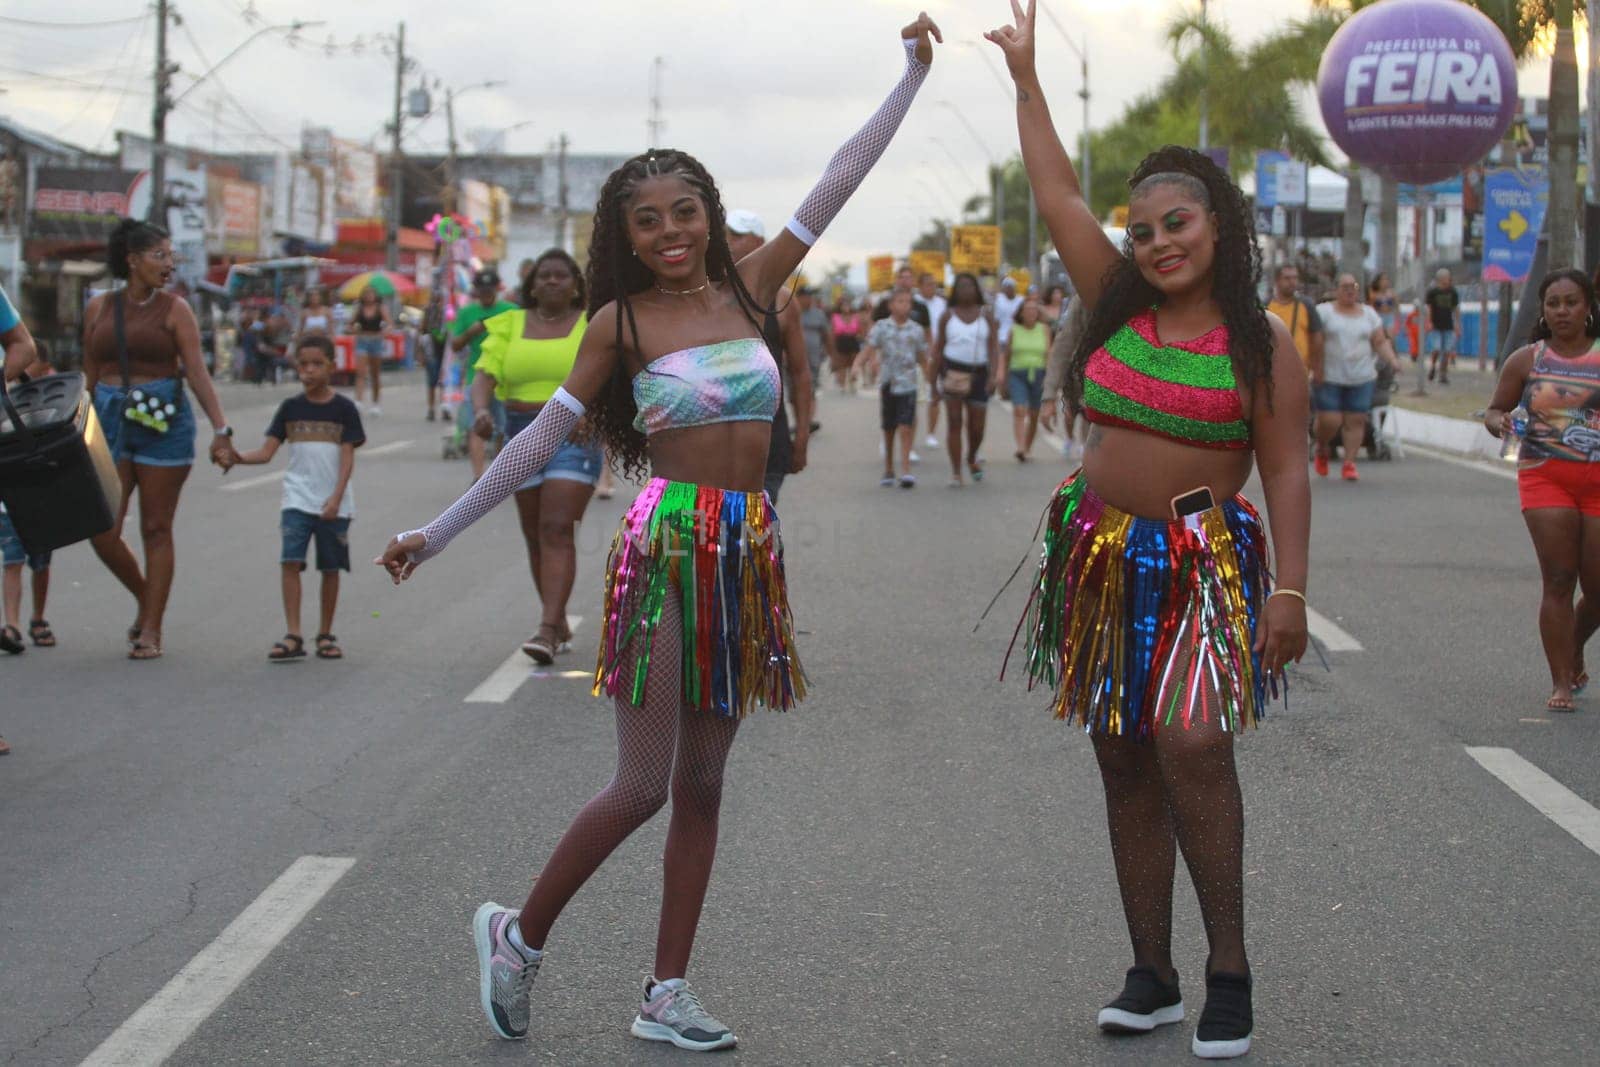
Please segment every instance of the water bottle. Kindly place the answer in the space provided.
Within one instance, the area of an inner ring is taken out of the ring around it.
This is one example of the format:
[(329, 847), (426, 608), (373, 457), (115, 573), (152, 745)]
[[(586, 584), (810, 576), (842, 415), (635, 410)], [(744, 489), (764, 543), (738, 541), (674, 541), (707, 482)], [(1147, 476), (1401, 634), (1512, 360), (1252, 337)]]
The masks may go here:
[(1503, 424), (1501, 439), (1500, 459), (1513, 463), (1519, 461), (1523, 438), (1526, 436), (1529, 413), (1525, 406), (1520, 404), (1507, 414)]

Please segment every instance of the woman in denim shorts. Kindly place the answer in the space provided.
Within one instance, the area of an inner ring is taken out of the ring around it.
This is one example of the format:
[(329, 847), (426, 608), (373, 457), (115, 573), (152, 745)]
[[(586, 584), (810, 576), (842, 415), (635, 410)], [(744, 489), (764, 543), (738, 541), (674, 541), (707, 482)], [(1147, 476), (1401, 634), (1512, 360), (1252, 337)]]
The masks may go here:
[[(565, 252), (554, 248), (542, 254), (521, 280), (519, 308), (484, 320), (486, 330), (472, 388), (474, 418), (473, 432), (487, 440), (495, 433), (490, 399), (503, 401), (507, 439), (529, 426), (572, 369), (586, 327), (584, 282), (578, 264)], [(521, 647), (537, 664), (550, 665), (558, 653), (570, 650), (571, 630), (565, 613), (576, 573), (575, 534), (605, 463), (601, 446), (581, 424), (571, 439), (560, 446), (547, 466), (522, 483), (514, 495), (535, 587), (543, 604), (538, 629)]]
[(355, 334), (354, 344), (356, 357), (355, 397), (358, 407), (362, 399), (365, 385), (370, 378), (372, 402), (367, 414), (380, 417), (381, 365), (387, 350), (386, 332), (390, 324), (389, 314), (372, 286), (363, 289), (348, 328)]
[[(202, 355), (197, 319), (188, 304), (163, 290), (174, 270), (170, 238), (160, 226), (124, 218), (108, 240), (108, 260), (112, 276), (127, 280), (123, 289), (96, 297), (85, 310), (84, 369), (102, 429), (121, 476), (123, 495), (115, 527), (91, 540), (97, 555), (138, 601), (139, 616), (128, 632), (131, 659), (155, 659), (162, 654), (162, 624), (175, 569), (172, 527), (179, 496), (195, 457), (196, 405), (203, 409), (215, 429), (209, 450), (212, 461), (233, 456), (230, 430)], [(140, 530), (145, 555), (144, 570), (122, 537), (122, 524), (135, 489), (140, 496)], [(119, 344), (116, 321), (119, 305), (123, 320), (123, 341)], [(194, 395), (186, 396), (185, 381)]]

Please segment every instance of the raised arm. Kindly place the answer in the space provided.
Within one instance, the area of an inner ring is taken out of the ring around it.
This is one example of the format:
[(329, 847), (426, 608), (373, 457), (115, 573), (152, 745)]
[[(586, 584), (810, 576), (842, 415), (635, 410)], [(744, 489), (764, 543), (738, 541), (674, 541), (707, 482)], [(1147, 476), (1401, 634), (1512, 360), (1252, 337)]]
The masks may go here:
[(984, 34), (986, 38), (1001, 48), (1017, 90), (1017, 118), (1024, 164), (1042, 218), (1079, 295), (1091, 309), (1099, 298), (1102, 276), (1121, 254), (1104, 232), (1083, 195), (1079, 179), (1053, 125), (1035, 67), (1036, 0), (1029, 0), (1025, 13), (1016, 0), (1011, 0), (1015, 23)]
[(925, 12), (901, 31), (907, 58), (904, 73), (885, 101), (861, 129), (836, 151), (819, 181), (807, 195), (782, 233), (741, 261), (738, 267), (746, 284), (761, 302), (769, 303), (881, 157), (899, 127), (930, 68), (933, 56), (932, 39), (942, 43), (942, 33)]
[(616, 346), (616, 305), (608, 304), (597, 312), (585, 333), (572, 371), (531, 424), (507, 442), (480, 479), (449, 508), (421, 530), (409, 531), (392, 539), (384, 553), (373, 561), (388, 570), (396, 583), (410, 576), (418, 564), (440, 553), (454, 537), (513, 493), (529, 476), (542, 471), (605, 386), (621, 358)]

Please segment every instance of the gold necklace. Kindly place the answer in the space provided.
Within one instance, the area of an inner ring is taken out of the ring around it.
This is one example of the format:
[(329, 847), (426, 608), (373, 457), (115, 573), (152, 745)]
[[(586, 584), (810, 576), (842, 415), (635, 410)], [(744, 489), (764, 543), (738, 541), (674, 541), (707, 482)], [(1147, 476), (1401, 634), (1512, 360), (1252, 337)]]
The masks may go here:
[(711, 284), (709, 280), (696, 288), (684, 290), (670, 290), (663, 287), (658, 284), (654, 286), (658, 291), (666, 295), (681, 296), (693, 295), (705, 290)]

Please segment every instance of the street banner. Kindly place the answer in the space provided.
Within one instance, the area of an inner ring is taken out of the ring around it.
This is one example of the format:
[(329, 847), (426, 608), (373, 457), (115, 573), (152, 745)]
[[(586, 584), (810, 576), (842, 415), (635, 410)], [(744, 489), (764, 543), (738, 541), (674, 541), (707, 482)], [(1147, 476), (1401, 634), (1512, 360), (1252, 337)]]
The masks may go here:
[(1293, 160), (1284, 160), (1277, 164), (1275, 170), (1275, 206), (1287, 207), (1305, 207), (1308, 197), (1308, 168), (1306, 162)]
[(1001, 262), (1001, 234), (999, 226), (987, 225), (965, 225), (952, 227), (950, 263), (955, 271), (981, 274), (998, 272)]
[(1256, 183), (1255, 203), (1257, 208), (1271, 208), (1277, 206), (1277, 165), (1290, 159), (1285, 152), (1274, 150), (1257, 150), (1255, 171)]
[(869, 292), (882, 292), (893, 288), (895, 270), (894, 265), (895, 261), (893, 255), (881, 255), (867, 258), (867, 282)]
[(33, 195), (30, 202), (32, 215), (30, 235), (37, 238), (76, 239), (92, 242), (106, 240), (121, 218), (129, 214), (134, 188), (140, 177), (138, 172), (114, 169), (39, 167), (35, 171)]
[(919, 281), (924, 274), (932, 275), (940, 286), (944, 284), (946, 257), (944, 253), (939, 251), (917, 250), (909, 254), (909, 265)]
[(1530, 272), (1549, 197), (1549, 178), (1542, 168), (1495, 168), (1487, 171), (1484, 184), (1485, 210), (1482, 279), (1487, 282), (1522, 283)]

